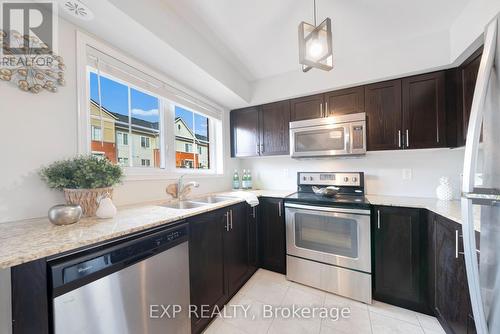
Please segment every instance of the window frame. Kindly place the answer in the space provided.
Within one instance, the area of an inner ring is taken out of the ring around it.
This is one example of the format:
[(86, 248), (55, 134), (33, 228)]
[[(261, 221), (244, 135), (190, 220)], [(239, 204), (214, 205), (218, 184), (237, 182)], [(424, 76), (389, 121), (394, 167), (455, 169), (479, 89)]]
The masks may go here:
[[(91, 154), (90, 87), (89, 83), (90, 75), (90, 67), (87, 63), (87, 47), (89, 46), (111, 56), (119, 61), (152, 77), (159, 80), (193, 98), (203, 104), (213, 107), (219, 114), (218, 118), (205, 114), (203, 110), (191, 107), (169, 100), (168, 96), (160, 96), (134, 84), (127, 82), (101, 71), (103, 75), (126, 86), (159, 98), (160, 121), (163, 125), (160, 129), (160, 168), (145, 168), (141, 166), (132, 167), (128, 166), (123, 167), (126, 180), (159, 180), (175, 178), (185, 174), (194, 174), (201, 177), (206, 176), (223, 176), (226, 158), (223, 153), (227, 150), (228, 141), (222, 140), (226, 136), (224, 132), (228, 119), (224, 109), (196, 93), (191, 91), (133, 59), (126, 56), (104, 43), (77, 30), (77, 73), (78, 105), (78, 154)], [(175, 105), (209, 118), (209, 132), (211, 136), (209, 143), (209, 149), (210, 169), (186, 169), (176, 168), (175, 157)], [(128, 147), (131, 139), (128, 135)], [(129, 158), (129, 162), (133, 160)]]

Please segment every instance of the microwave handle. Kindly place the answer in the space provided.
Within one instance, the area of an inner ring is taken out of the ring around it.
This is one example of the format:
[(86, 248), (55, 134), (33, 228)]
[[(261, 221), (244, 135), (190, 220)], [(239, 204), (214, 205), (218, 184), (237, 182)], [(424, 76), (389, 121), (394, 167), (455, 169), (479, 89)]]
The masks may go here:
[(345, 151), (349, 153), (351, 153), (351, 148), (350, 141), (352, 129), (352, 125), (348, 125), (350, 126), (345, 127), (344, 143)]

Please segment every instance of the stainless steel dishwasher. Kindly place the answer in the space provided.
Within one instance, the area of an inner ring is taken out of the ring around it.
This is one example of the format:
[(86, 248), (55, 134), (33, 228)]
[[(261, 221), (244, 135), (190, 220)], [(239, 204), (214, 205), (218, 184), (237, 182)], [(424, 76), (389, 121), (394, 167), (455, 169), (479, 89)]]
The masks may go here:
[(53, 328), (55, 334), (145, 334), (190, 333), (190, 320), (188, 316), (190, 296), (189, 287), (188, 224), (182, 224), (174, 227), (154, 232), (117, 244), (90, 250), (50, 262), (53, 304)]

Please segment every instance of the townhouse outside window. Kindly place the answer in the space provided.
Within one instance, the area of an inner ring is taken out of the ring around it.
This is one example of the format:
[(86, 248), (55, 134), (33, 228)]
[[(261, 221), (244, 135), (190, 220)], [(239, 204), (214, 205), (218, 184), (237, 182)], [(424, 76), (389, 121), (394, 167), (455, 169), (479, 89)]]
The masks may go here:
[[(85, 70), (86, 86), (85, 112), (79, 122), (80, 133), (86, 135), (79, 140), (79, 150), (83, 153), (90, 153), (101, 156), (124, 167), (126, 175), (142, 178), (161, 177), (162, 169), (166, 172), (164, 177), (172, 177), (169, 173), (184, 173), (188, 172), (214, 174), (222, 174), (222, 110), (213, 107), (209, 102), (191, 95), (148, 73), (154, 73), (143, 68), (137, 62), (117, 54), (117, 59), (91, 46), (85, 46), (86, 64)], [(132, 62), (136, 67), (131, 66), (126, 62)]]

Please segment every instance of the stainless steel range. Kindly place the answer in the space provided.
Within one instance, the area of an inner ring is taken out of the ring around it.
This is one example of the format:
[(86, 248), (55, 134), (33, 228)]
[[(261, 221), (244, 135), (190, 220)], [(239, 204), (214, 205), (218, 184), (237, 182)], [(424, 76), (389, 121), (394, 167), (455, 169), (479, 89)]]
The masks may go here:
[[(285, 199), (286, 234), (287, 252), (287, 279), (328, 291), (366, 303), (372, 302), (371, 264), (370, 211), (370, 205), (364, 195), (364, 174), (359, 172), (351, 173), (338, 173), (332, 172), (324, 173), (298, 172), (298, 191)], [(326, 187), (333, 186), (337, 188), (338, 194), (333, 197), (326, 197), (313, 192), (314, 187)]]

